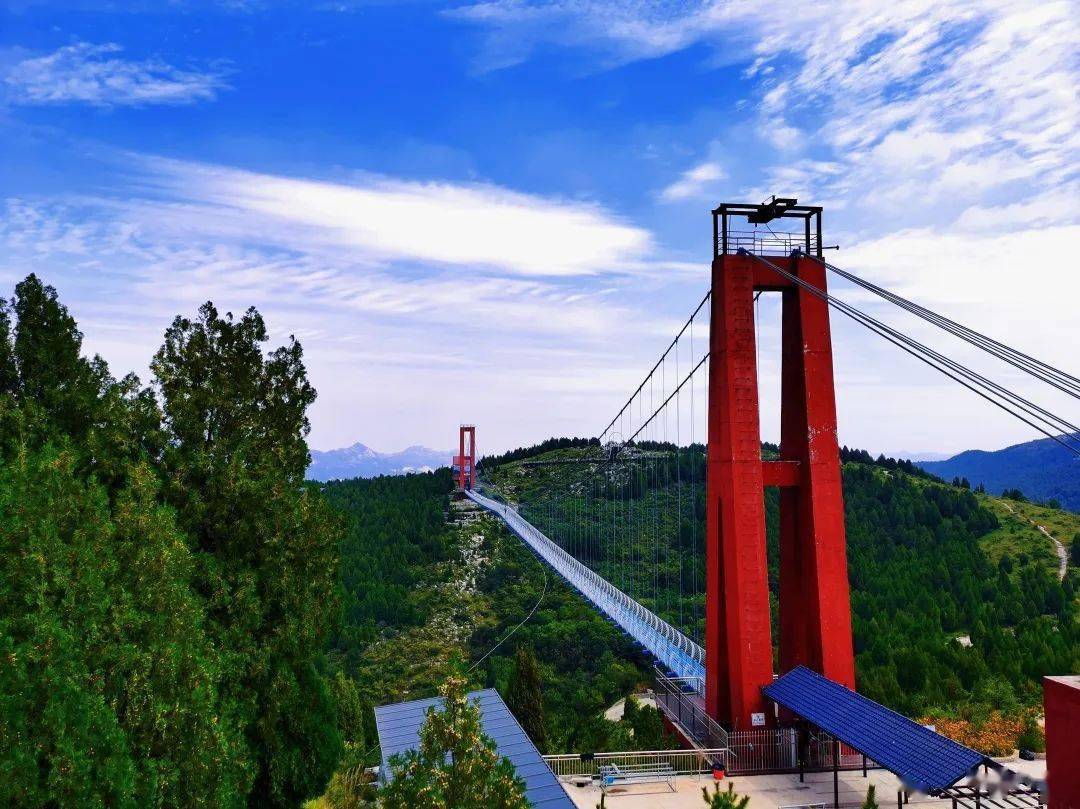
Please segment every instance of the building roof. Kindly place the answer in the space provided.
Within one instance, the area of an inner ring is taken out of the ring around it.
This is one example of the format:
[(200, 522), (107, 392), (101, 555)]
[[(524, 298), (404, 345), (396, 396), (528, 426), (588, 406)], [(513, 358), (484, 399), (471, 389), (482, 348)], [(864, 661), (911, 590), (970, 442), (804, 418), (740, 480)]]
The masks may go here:
[[(482, 731), (494, 741), (499, 755), (509, 759), (514, 766), (519, 777), (525, 782), (526, 796), (532, 806), (538, 809), (573, 809), (573, 803), (532, 742), (494, 689), (469, 692), (468, 697), (479, 707)], [(428, 708), (442, 705), (442, 698), (434, 698), (375, 707), (376, 724), (382, 752), (382, 773), (389, 773), (389, 758), (395, 754), (418, 748), (420, 731)]]
[(800, 665), (762, 689), (765, 695), (894, 773), (909, 787), (933, 794), (952, 785), (969, 774), (986, 760), (985, 756), (905, 717)]

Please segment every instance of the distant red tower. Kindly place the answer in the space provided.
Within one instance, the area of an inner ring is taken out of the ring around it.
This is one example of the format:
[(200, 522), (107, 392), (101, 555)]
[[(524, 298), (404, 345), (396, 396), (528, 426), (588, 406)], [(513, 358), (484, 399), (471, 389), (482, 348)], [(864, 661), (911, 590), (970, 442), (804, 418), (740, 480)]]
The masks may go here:
[[(828, 304), (742, 250), (762, 255), (787, 272), (825, 290), (825, 267), (820, 261), (821, 208), (795, 205), (796, 200), (774, 199), (762, 205), (722, 205), (714, 211), (714, 260), (712, 268), (707, 509), (706, 707), (711, 716), (740, 730), (772, 722), (760, 689), (774, 678), (765, 533), (764, 486), (780, 486), (780, 668), (784, 672), (801, 663), (844, 685), (854, 688), (854, 668), (846, 548)], [(762, 460), (757, 377), (754, 298), (762, 290), (782, 293), (781, 435), (779, 460)], [(732, 218), (759, 225), (783, 218), (804, 220), (804, 231), (796, 234), (732, 230)]]
[[(454, 457), (452, 469), (457, 479), (458, 488), (462, 490), (472, 490), (475, 485), (475, 462), (476, 458), (475, 431), (475, 425), (461, 425), (459, 435), (459, 453)], [(466, 444), (469, 449), (466, 453)]]

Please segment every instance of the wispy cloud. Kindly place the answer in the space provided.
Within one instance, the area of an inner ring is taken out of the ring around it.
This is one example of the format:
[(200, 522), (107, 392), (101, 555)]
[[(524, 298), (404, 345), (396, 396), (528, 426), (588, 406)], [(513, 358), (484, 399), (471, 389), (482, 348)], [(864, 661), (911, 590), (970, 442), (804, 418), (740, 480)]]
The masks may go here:
[(217, 70), (203, 71), (181, 69), (155, 59), (138, 61), (119, 57), (122, 47), (114, 43), (100, 44), (81, 42), (62, 47), (50, 54), (23, 59), (10, 66), (3, 77), (7, 97), (11, 103), (28, 105), (84, 104), (101, 107), (160, 105), (180, 105), (214, 99), (219, 91), (227, 87), (223, 74)]
[(665, 201), (677, 201), (701, 196), (711, 189), (712, 184), (725, 178), (726, 174), (722, 167), (716, 162), (704, 162), (686, 171), (675, 181), (663, 189), (660, 194), (660, 198)]
[[(884, 5), (874, 0), (798, 4), (780, 14), (762, 14), (760, 4), (751, 0), (709, 0), (699, 3), (640, 0), (587, 0), (577, 3), (490, 0), (461, 7), (454, 14), (486, 31), (485, 53), (498, 50), (506, 64), (526, 58), (540, 44), (592, 50), (600, 67), (653, 58), (698, 45), (712, 50), (711, 67), (743, 61), (751, 65), (742, 75), (750, 83), (743, 111), (755, 129), (756, 153), (750, 163), (760, 180), (743, 190), (755, 199), (776, 192), (807, 195), (858, 211), (860, 201), (872, 192), (878, 216), (942, 216), (976, 205), (1038, 195), (1070, 181), (1080, 154), (1080, 65), (1075, 58), (1075, 43), (1080, 40), (1080, 20), (1069, 0), (1033, 4), (1019, 0), (902, 0)], [(693, 196), (697, 187), (690, 172), (673, 181), (663, 199)], [(716, 144), (701, 145), (712, 163), (726, 152)], [(848, 216), (849, 225), (861, 228), (871, 223)], [(779, 150), (770, 165), (769, 144)]]
[(455, 184), (442, 181), (412, 182), (372, 174), (351, 182), (334, 182), (256, 173), (223, 167), (158, 159), (134, 158), (143, 183), (156, 192), (166, 192), (169, 220), (174, 228), (194, 227), (205, 233), (259, 234), (261, 242), (284, 246), (346, 250), (354, 260), (374, 262), (409, 261), (538, 277), (611, 274), (649, 255), (652, 250), (651, 235), (595, 204), (525, 194), (490, 184)]
[[(57, 285), (66, 301), (73, 301), (90, 350), (101, 352), (118, 371), (145, 368), (166, 324), (177, 312), (191, 312), (207, 298), (235, 312), (254, 304), (265, 315), (276, 340), (290, 333), (302, 336), (312, 376), (321, 394), (317, 412), (339, 414), (317, 420), (316, 444), (331, 446), (354, 438), (354, 420), (340, 415), (363, 413), (375, 421), (412, 412), (416, 421), (400, 420), (379, 427), (386, 442), (429, 441), (452, 428), (463, 412), (495, 422), (507, 412), (536, 415), (539, 430), (555, 429), (538, 418), (543, 413), (569, 431), (582, 430), (575, 407), (606, 405), (610, 390), (588, 382), (603, 374), (617, 378), (620, 391), (637, 371), (610, 360), (605, 346), (661, 343), (672, 325), (663, 314), (609, 292), (620, 276), (596, 260), (596, 246), (586, 246), (580, 258), (565, 252), (583, 240), (577, 215), (593, 217), (602, 234), (607, 216), (594, 207), (535, 198), (492, 187), (431, 185), (434, 201), (447, 202), (458, 189), (479, 221), (463, 236), (480, 238), (506, 223), (505, 199), (512, 200), (510, 219), (526, 199), (555, 218), (534, 222), (547, 238), (560, 241), (561, 268), (589, 269), (593, 274), (550, 274), (551, 263), (512, 260), (513, 249), (478, 262), (460, 246), (387, 249), (393, 238), (372, 242), (368, 232), (382, 221), (365, 200), (360, 206), (369, 219), (352, 234), (353, 221), (331, 205), (325, 216), (293, 216), (278, 209), (277, 193), (294, 193), (308, 205), (318, 198), (350, 205), (352, 185), (296, 180), (279, 189), (279, 178), (208, 166), (150, 160), (131, 161), (142, 170), (128, 196), (37, 200), (9, 199), (0, 216), (0, 277), (8, 286), (31, 269)], [(463, 238), (437, 226), (429, 232), (405, 210), (418, 240)], [(411, 198), (426, 187), (382, 178), (374, 186)], [(488, 439), (502, 443), (518, 439), (507, 422), (505, 435)], [(565, 206), (568, 237), (553, 211)], [(518, 247), (539, 249), (533, 233)], [(523, 367), (530, 372), (510, 386)], [(555, 399), (566, 413), (552, 413)]]

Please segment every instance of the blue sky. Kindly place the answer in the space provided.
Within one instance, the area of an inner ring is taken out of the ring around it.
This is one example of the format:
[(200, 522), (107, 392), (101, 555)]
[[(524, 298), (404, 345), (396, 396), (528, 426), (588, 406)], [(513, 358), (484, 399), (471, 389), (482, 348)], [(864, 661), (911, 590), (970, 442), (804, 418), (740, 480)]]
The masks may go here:
[[(826, 206), (826, 242), (840, 244), (837, 263), (1075, 373), (1079, 156), (1077, 7), (1067, 2), (843, 2), (764, 8), (759, 2), (581, 2), (80, 2), (16, 0), (0, 11), (1, 279), (7, 289), (31, 270), (55, 284), (83, 327), (88, 351), (102, 353), (115, 372), (144, 371), (168, 321), (211, 297), (222, 308), (260, 307), (276, 339), (299, 336), (320, 397), (313, 411), (312, 446), (326, 449), (359, 440), (384, 451), (415, 443), (449, 447), (460, 421), (476, 421), (481, 449), (501, 449), (557, 434), (591, 434), (603, 427), (707, 288), (711, 208), (719, 201), (757, 201), (775, 192)], [(1034, 437), (1026, 428), (846, 324), (835, 322), (841, 441), (876, 451), (988, 449)], [(775, 438), (776, 307), (763, 299), (760, 328), (764, 431)], [(839, 286), (840, 294), (966, 361), (977, 358)], [(1067, 417), (1075, 400), (1055, 398), (992, 365), (979, 365)]]

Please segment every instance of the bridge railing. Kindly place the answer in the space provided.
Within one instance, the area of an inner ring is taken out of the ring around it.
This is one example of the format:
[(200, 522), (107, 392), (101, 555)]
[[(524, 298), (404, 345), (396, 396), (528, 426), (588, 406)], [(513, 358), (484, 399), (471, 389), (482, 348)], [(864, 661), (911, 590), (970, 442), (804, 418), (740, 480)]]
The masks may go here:
[[(809, 243), (803, 233), (798, 233), (763, 231), (749, 231), (729, 230), (727, 236), (727, 254), (737, 253), (741, 248), (756, 255), (789, 256), (795, 249), (811, 255), (817, 254), (817, 235), (811, 234)], [(723, 249), (718, 245), (717, 250)]]
[(514, 532), (567, 581), (634, 638), (671, 672), (680, 677), (692, 678), (702, 684), (704, 676), (704, 649), (685, 635), (569, 554), (509, 506), (472, 491), (466, 491), (467, 496), (478, 504), (501, 517)]
[[(657, 669), (654, 674), (656, 707), (696, 746), (703, 749), (729, 749), (729, 733), (714, 719), (706, 713), (701, 696), (703, 685), (697, 678), (669, 677)], [(726, 763), (726, 758), (715, 762), (721, 766)]]
[(565, 779), (580, 777), (598, 777), (602, 766), (614, 764), (620, 767), (670, 764), (677, 774), (698, 774), (711, 772), (715, 760), (722, 758), (724, 750), (680, 750), (617, 752), (586, 754), (568, 754), (546, 755), (542, 757), (556, 776)]

